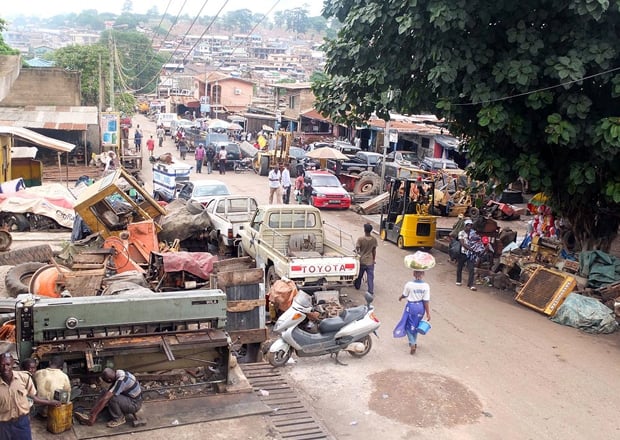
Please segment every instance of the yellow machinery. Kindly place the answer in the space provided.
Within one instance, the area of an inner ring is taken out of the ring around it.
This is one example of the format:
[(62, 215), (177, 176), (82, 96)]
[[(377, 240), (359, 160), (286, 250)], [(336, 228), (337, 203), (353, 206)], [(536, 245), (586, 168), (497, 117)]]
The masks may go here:
[(389, 186), (389, 199), (386, 211), (382, 212), (380, 223), (380, 238), (384, 240), (395, 242), (399, 248), (414, 247), (431, 248), (435, 245), (436, 231), (436, 216), (432, 215), (433, 210), (435, 187), (434, 180), (430, 179), (426, 180), (421, 179), (397, 178), (391, 180)]
[(289, 163), (289, 152), (292, 141), (292, 133), (286, 131), (280, 130), (275, 133), (275, 146), (273, 149), (269, 149), (269, 144), (266, 145), (264, 149), (259, 150), (253, 159), (253, 168), (256, 173), (262, 176), (267, 176), (270, 168), (280, 162)]
[[(85, 188), (80, 194), (74, 208), (92, 232), (99, 232), (104, 239), (113, 236), (120, 236), (127, 228), (129, 223), (153, 220), (162, 215), (166, 215), (166, 210), (157, 203), (144, 188), (135, 181), (128, 172), (120, 168), (102, 178), (89, 187)], [(157, 233), (161, 228), (156, 223)]]

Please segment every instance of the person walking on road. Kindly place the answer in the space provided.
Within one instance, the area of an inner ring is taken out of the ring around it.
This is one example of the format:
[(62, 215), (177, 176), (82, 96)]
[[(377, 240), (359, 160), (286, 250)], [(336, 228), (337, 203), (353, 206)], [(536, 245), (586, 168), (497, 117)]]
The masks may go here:
[(473, 230), (473, 223), (471, 219), (464, 219), (464, 229), (459, 232), (457, 237), (461, 244), (461, 250), (458, 256), (456, 276), (456, 286), (462, 286), (462, 276), (463, 268), (467, 267), (468, 276), (467, 287), (473, 291), (477, 290), (474, 284), (475, 258), (470, 252), (471, 248), (470, 239), (472, 233), (476, 234)]
[(150, 135), (150, 136), (146, 143), (147, 149), (149, 153), (150, 156), (153, 156), (154, 146), (155, 148), (155, 142), (153, 138), (153, 135)]
[(158, 144), (159, 148), (162, 148), (163, 147), (163, 143), (165, 136), (165, 130), (161, 124), (157, 129), (156, 132), (156, 136), (158, 140)]
[(226, 163), (227, 153), (226, 149), (224, 145), (222, 145), (219, 152), (218, 151), (218, 156), (219, 174), (224, 175), (226, 171)]
[(305, 172), (302, 167), (297, 169), (298, 174), (297, 178), (295, 180), (294, 184), (295, 194), (296, 200), (298, 204), (301, 204), (303, 199), (304, 183)]
[(415, 354), (417, 347), (417, 341), (418, 327), (420, 322), (426, 313), (426, 320), (430, 321), (431, 317), (430, 312), (430, 285), (423, 280), (424, 275), (424, 271), (420, 270), (413, 270), (413, 280), (406, 283), (402, 294), (399, 298), (399, 301), (406, 299), (407, 303), (404, 309), (401, 319), (393, 331), (393, 336), (396, 338), (407, 336), (411, 355)]
[(288, 166), (288, 164), (280, 163), (279, 166), (281, 177), (282, 200), (284, 204), (289, 204), (290, 200), (290, 196), (292, 181), (291, 183), (290, 172)]
[(136, 152), (139, 153), (141, 152), (141, 147), (143, 135), (139, 125), (137, 125), (134, 136), (134, 143)]
[(205, 155), (205, 151), (204, 147), (202, 143), (200, 143), (196, 149), (195, 153), (196, 167), (196, 171), (197, 173), (201, 173), (203, 163)]
[(206, 156), (207, 169), (207, 173), (210, 174), (212, 173), (215, 156), (216, 155), (215, 150), (212, 145), (209, 145), (207, 149), (205, 154)]
[(188, 147), (187, 142), (185, 138), (181, 138), (178, 143), (178, 147), (180, 155), (180, 159), (182, 160), (186, 160), (186, 155), (188, 151)]
[(365, 272), (367, 277), (368, 293), (374, 295), (374, 271), (376, 259), (376, 251), (378, 243), (375, 237), (371, 235), (373, 228), (371, 224), (367, 223), (364, 226), (364, 236), (359, 237), (356, 242), (356, 250), (360, 258), (360, 268), (358, 276), (354, 283), (354, 286), (358, 291), (361, 287), (362, 279)]
[(273, 204), (274, 194), (275, 196), (276, 204), (281, 203), (280, 197), (281, 179), (281, 173), (279, 167), (273, 167), (270, 171), (268, 176), (269, 184), (269, 205)]

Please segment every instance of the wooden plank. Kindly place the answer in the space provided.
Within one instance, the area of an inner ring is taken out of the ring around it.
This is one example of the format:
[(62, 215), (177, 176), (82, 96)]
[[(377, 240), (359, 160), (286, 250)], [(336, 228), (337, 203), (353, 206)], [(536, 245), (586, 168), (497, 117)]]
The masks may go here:
[(265, 299), (251, 299), (247, 300), (229, 301), (227, 303), (227, 312), (246, 312), (254, 309), (257, 307), (265, 307)]
[(213, 265), (214, 272), (217, 272), (221, 270), (230, 270), (226, 268), (233, 266), (244, 266), (248, 268), (254, 267), (251, 257), (248, 256), (244, 257), (234, 258), (222, 260), (215, 261)]
[(255, 284), (261, 283), (264, 279), (264, 273), (263, 269), (256, 268), (252, 269), (246, 269), (239, 271), (221, 271), (216, 274), (218, 287), (223, 289), (226, 287), (231, 286)]
[(360, 213), (365, 214), (371, 214), (378, 211), (383, 204), (386, 203), (389, 198), (389, 192), (385, 192), (371, 199), (364, 203), (357, 205), (357, 209)]

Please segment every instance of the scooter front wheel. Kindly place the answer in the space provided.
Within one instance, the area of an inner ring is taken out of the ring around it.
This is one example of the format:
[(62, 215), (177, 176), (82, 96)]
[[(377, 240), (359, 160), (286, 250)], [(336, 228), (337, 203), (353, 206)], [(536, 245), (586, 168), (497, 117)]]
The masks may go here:
[(360, 358), (368, 354), (370, 351), (372, 347), (372, 340), (370, 335), (366, 335), (365, 337), (360, 340), (355, 342), (363, 343), (364, 347), (363, 351), (357, 352), (350, 351), (350, 353), (353, 357)]
[(292, 353), (292, 348), (291, 350), (290, 346), (288, 350), (283, 350), (283, 349), (275, 351), (274, 352), (270, 351), (267, 354), (267, 359), (270, 364), (274, 367), (280, 367), (286, 364), (290, 358)]

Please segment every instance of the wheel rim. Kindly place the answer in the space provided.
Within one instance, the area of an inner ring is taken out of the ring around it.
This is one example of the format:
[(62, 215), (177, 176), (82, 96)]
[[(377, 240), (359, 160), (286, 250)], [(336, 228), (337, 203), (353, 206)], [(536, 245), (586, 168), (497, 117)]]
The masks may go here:
[(368, 354), (372, 347), (372, 340), (370, 335), (366, 335), (364, 338), (356, 342), (362, 343), (364, 345), (364, 349), (363, 351), (358, 353), (354, 352), (351, 352), (351, 355), (355, 357), (362, 357)]
[(383, 241), (387, 240), (387, 233), (386, 229), (381, 229), (380, 233), (380, 237)]
[(275, 272), (275, 269), (273, 265), (270, 265), (268, 271), (267, 270), (266, 283), (266, 288), (270, 288), (273, 284), (276, 281), (280, 279)]
[(397, 242), (397, 246), (402, 249), (403, 247), (404, 249), (404, 238), (401, 236), (399, 236)]

